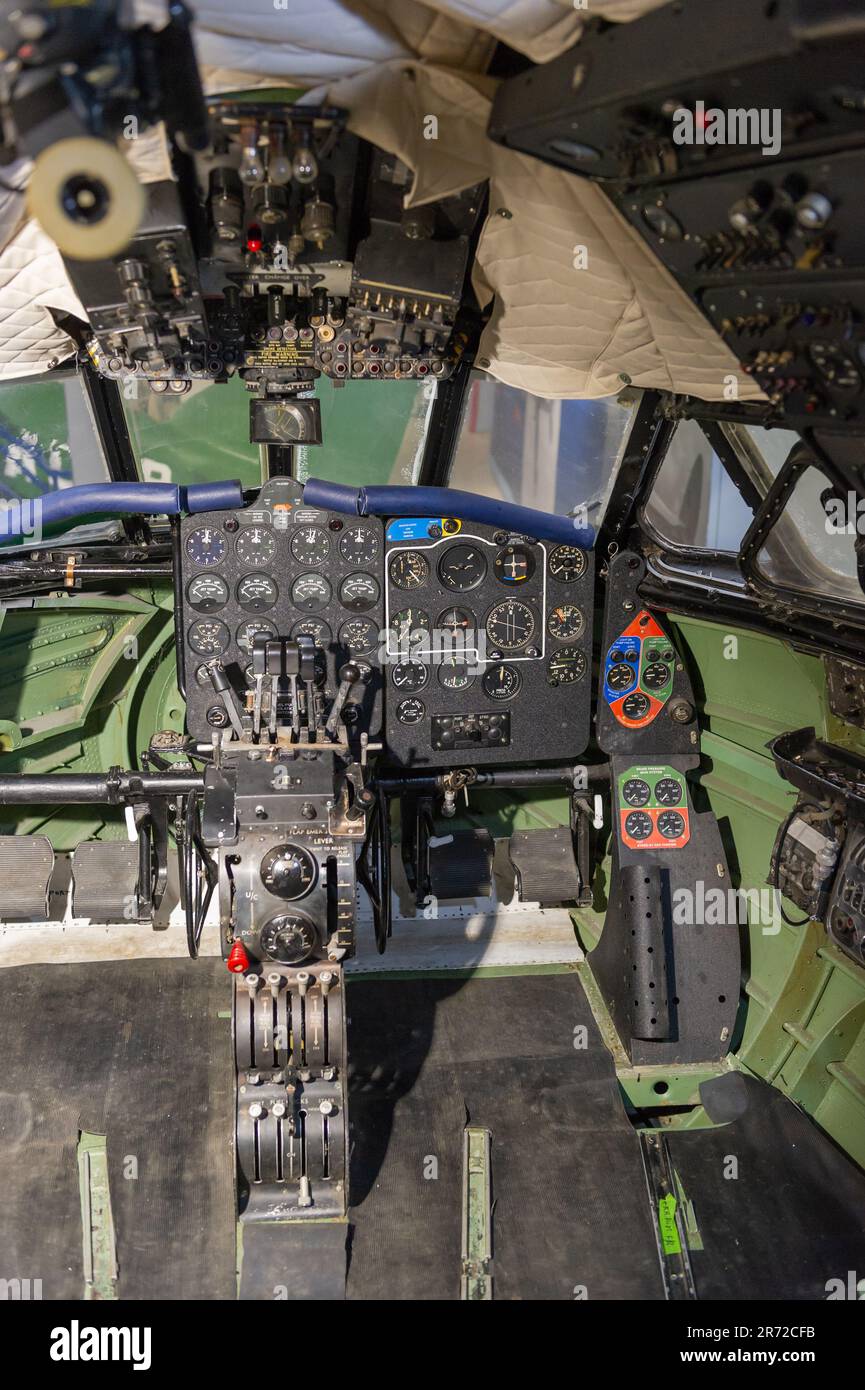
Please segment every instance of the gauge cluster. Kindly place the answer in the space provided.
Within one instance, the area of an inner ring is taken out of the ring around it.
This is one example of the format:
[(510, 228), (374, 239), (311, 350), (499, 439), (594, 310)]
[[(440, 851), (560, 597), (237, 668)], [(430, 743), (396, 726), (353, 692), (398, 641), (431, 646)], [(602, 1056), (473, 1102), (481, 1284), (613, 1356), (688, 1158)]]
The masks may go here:
[(666, 765), (630, 767), (619, 773), (617, 780), (618, 816), (623, 844), (634, 850), (673, 850), (682, 848), (690, 838), (689, 810), (684, 774)]
[(290, 479), (271, 479), (251, 507), (236, 513), (199, 514), (183, 521), (180, 534), (177, 628), (185, 677), (189, 733), (205, 741), (228, 722), (224, 702), (217, 696), (207, 667), (208, 660), (220, 659), (242, 706), (251, 699), (253, 646), (256, 635), (284, 637), (310, 636), (316, 645), (316, 683), (326, 708), (338, 692), (340, 666), (351, 661), (359, 667), (360, 678), (350, 692), (345, 711), (349, 723), (360, 719), (367, 733), (379, 732), (382, 714), (382, 683), (379, 658), (379, 636), (383, 621), (383, 527), (377, 518), (356, 519), (304, 506), (301, 485)]
[(383, 675), (387, 713), (387, 744), (392, 757), (405, 766), (532, 761), (580, 755), (589, 743), (594, 556), (575, 547), (536, 540), (453, 518), (409, 518), (390, 521), (385, 530), (385, 633)]

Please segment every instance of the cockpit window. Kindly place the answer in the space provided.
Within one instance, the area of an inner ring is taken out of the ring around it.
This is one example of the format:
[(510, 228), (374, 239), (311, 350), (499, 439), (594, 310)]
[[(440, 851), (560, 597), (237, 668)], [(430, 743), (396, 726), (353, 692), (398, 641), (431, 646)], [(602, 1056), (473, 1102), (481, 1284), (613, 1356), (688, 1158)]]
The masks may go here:
[[(147, 481), (189, 484), (220, 478), (239, 478), (245, 489), (259, 486), (263, 477), (259, 446), (249, 443), (248, 393), (238, 376), (225, 383), (196, 382), (185, 396), (156, 395), (143, 383), (120, 384), (129, 431), (141, 475)], [(294, 469), (300, 482), (311, 476), (360, 485), (416, 482), (436, 384), (433, 380), (396, 381), (373, 385), (362, 381), (335, 382), (323, 375), (316, 381), (314, 393), (321, 402), (323, 445), (296, 448)]]
[[(79, 485), (106, 482), (109, 472), (83, 383), (77, 372), (67, 371), (0, 383), (0, 509), (7, 509), (21, 499), (27, 499)], [(123, 533), (115, 520), (79, 525), (64, 532), (67, 539), (110, 537)], [(28, 549), (41, 543), (34, 538), (27, 538)]]
[(589, 523), (597, 527), (603, 518), (632, 420), (637, 398), (585, 400), (550, 400), (533, 396), (478, 374), (470, 384), (448, 483), (453, 487), (563, 515), (585, 504)]
[(741, 496), (706, 434), (696, 420), (684, 420), (679, 423), (673, 435), (644, 510), (644, 519), (659, 537), (679, 549), (707, 550), (735, 555), (752, 520), (752, 512)]

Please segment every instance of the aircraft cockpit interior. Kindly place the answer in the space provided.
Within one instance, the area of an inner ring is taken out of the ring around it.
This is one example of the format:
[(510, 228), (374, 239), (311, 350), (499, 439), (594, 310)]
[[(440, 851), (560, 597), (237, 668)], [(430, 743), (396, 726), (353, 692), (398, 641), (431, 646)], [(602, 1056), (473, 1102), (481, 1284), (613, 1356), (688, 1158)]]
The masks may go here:
[[(126, 1301), (568, 1301), (701, 1304), (783, 1302), (865, 1298), (865, 524), (865, 4), (834, 0), (598, 3), (326, 0), (315, 6), (77, 3), (16, 2), (0, 21), (0, 1035), (5, 1068), (0, 1091), (0, 1288), (8, 1299), (95, 1303)], [(266, 1354), (268, 1332), (246, 1328), (244, 1355)]]

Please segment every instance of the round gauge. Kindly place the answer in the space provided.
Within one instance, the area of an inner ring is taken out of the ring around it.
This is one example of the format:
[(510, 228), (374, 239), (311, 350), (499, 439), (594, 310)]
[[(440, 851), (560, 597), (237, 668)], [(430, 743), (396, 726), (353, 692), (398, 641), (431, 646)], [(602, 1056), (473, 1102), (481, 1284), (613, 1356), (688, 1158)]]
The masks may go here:
[(419, 662), (403, 662), (392, 666), (392, 681), (395, 687), (400, 690), (415, 692), (420, 690), (426, 685), (429, 673), (427, 668)]
[(670, 211), (657, 203), (646, 203), (642, 210), (642, 218), (645, 224), (659, 239), (675, 241), (681, 240), (684, 234), (682, 225)]
[(429, 576), (429, 565), (424, 555), (415, 550), (398, 551), (391, 559), (388, 570), (390, 581), (397, 587), (403, 589), (411, 589), (421, 587)]
[(293, 534), (290, 545), (291, 554), (298, 563), (307, 566), (322, 566), (326, 561), (330, 552), (330, 540), (327, 533), (321, 527), (311, 526), (300, 526)]
[(552, 550), (549, 557), (549, 574), (559, 582), (570, 583), (580, 578), (586, 573), (587, 561), (585, 552), (576, 547), (567, 545), (559, 545)]
[(627, 719), (636, 720), (643, 718), (649, 709), (649, 700), (641, 691), (635, 691), (626, 698), (622, 706), (622, 712)]
[(357, 573), (348, 576), (341, 582), (339, 593), (340, 602), (351, 611), (360, 612), (369, 610), (377, 603), (380, 595), (380, 588), (378, 582), (374, 576), (363, 573)]
[(624, 827), (626, 834), (636, 841), (644, 840), (650, 837), (652, 833), (652, 819), (645, 811), (633, 811), (626, 816)]
[(273, 847), (263, 857), (260, 867), (260, 876), (265, 888), (273, 894), (287, 900), (295, 900), (305, 895), (314, 887), (318, 874), (318, 865), (311, 853), (305, 848), (290, 844), (282, 844)]
[(532, 577), (535, 569), (535, 559), (530, 549), (521, 545), (509, 545), (500, 550), (497, 554), (494, 563), (494, 573), (501, 582), (508, 584), (516, 584), (526, 581)]
[(321, 650), (326, 650), (332, 640), (332, 633), (328, 624), (319, 618), (309, 617), (300, 620), (291, 627), (290, 636), (293, 640), (302, 635), (311, 637), (317, 648)]
[(535, 630), (535, 619), (531, 609), (525, 604), (510, 598), (498, 604), (490, 610), (486, 620), (486, 632), (491, 645), (503, 651), (515, 651), (524, 647), (530, 642)]
[(486, 670), (482, 680), (482, 686), (485, 693), (488, 697), (496, 701), (506, 701), (515, 697), (521, 688), (522, 678), (519, 671), (515, 668), (503, 663), (498, 663)]
[(554, 653), (548, 664), (548, 680), (551, 685), (555, 685), (575, 683), (583, 677), (587, 668), (587, 660), (585, 654), (575, 647), (563, 647)]
[(467, 634), (475, 631), (477, 623), (475, 615), (469, 609), (458, 607), (450, 607), (440, 614), (437, 621), (438, 628), (452, 632), (460, 632)]
[(450, 658), (441, 662), (438, 668), (438, 681), (445, 689), (454, 690), (466, 690), (473, 684), (474, 678), (466, 664)]
[(441, 582), (445, 587), (455, 591), (463, 591), (473, 589), (483, 581), (487, 571), (487, 563), (484, 555), (478, 546), (463, 543), (450, 546), (441, 557), (438, 564), (438, 574)]
[(424, 717), (426, 712), (424, 703), (420, 699), (409, 697), (398, 704), (395, 712), (397, 721), (402, 724), (411, 725), (419, 723)]
[(266, 956), (283, 964), (296, 965), (306, 960), (315, 950), (317, 943), (317, 935), (314, 923), (303, 913), (296, 912), (277, 915), (271, 919), (262, 930), (260, 939), (261, 949)]
[(332, 597), (331, 587), (327, 579), (322, 576), (314, 574), (305, 574), (300, 576), (294, 581), (291, 591), (291, 599), (295, 606), (308, 612), (320, 612), (328, 605)]
[(205, 687), (212, 691), (213, 688), (209, 668), (205, 665), (200, 665), (196, 668), (195, 675), (196, 681), (199, 686)]
[(685, 823), (683, 817), (678, 811), (668, 810), (659, 814), (657, 821), (657, 830), (664, 838), (670, 840), (679, 838), (685, 831)]
[(279, 593), (276, 583), (270, 576), (262, 574), (250, 574), (242, 578), (237, 585), (236, 595), (239, 606), (248, 612), (262, 612), (271, 609), (277, 601)]
[(409, 607), (390, 616), (389, 628), (393, 641), (389, 637), (388, 644), (392, 651), (404, 652), (415, 646), (429, 646), (427, 639), (431, 631), (431, 623), (428, 614), (422, 610)]
[(581, 609), (575, 605), (566, 603), (556, 606), (548, 615), (547, 626), (550, 636), (557, 641), (571, 641), (579, 637), (584, 627), (584, 618)]
[(276, 539), (270, 527), (253, 525), (242, 528), (237, 537), (235, 544), (236, 553), (242, 564), (252, 567), (264, 567), (272, 561), (276, 553)]
[(224, 559), (226, 552), (226, 541), (220, 532), (209, 526), (202, 526), (190, 532), (186, 539), (186, 552), (188, 557), (194, 564), (204, 567), (215, 567)]
[(255, 635), (262, 634), (270, 638), (277, 638), (276, 628), (272, 622), (264, 620), (262, 621), (249, 621), (240, 624), (236, 631), (236, 642), (241, 651), (252, 654)]
[(347, 649), (352, 655), (369, 653), (375, 648), (378, 638), (378, 630), (376, 624), (370, 620), (362, 617), (346, 621), (339, 630), (338, 637), (339, 645)]
[(665, 806), (675, 806), (681, 803), (683, 796), (683, 789), (677, 779), (670, 777), (663, 777), (655, 783), (655, 794), (656, 800)]
[(188, 643), (192, 650), (199, 655), (212, 657), (220, 655), (226, 651), (230, 641), (230, 633), (225, 624), (216, 620), (198, 620), (191, 625), (188, 632)]
[(666, 665), (660, 662), (655, 662), (646, 666), (641, 677), (641, 685), (650, 690), (658, 690), (667, 684), (670, 678), (670, 673)]
[(622, 796), (627, 805), (640, 808), (647, 805), (651, 797), (651, 790), (649, 784), (640, 778), (628, 778), (622, 788)]
[(610, 690), (620, 694), (628, 689), (636, 683), (635, 671), (625, 662), (618, 662), (610, 667), (606, 677), (606, 682)]
[(369, 526), (355, 525), (346, 529), (340, 538), (339, 547), (342, 557), (348, 562), (355, 565), (372, 564), (377, 558), (381, 547), (378, 533)]
[(224, 606), (228, 602), (229, 594), (228, 584), (219, 576), (202, 574), (192, 580), (187, 589), (187, 598), (190, 606), (198, 612), (204, 613), (216, 611)]

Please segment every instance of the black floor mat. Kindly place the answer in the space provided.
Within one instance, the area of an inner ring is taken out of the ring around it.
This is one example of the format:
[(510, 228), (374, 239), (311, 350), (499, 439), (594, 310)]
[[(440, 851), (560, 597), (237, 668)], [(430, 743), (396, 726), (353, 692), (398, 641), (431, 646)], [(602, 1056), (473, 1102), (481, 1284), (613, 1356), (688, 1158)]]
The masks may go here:
[(693, 1204), (704, 1250), (691, 1252), (692, 1265), (699, 1299), (788, 1300), (825, 1300), (829, 1280), (847, 1281), (849, 1271), (865, 1272), (865, 1174), (848, 1159), (816, 1125), (778, 1090), (753, 1078), (745, 1078), (749, 1101), (746, 1113), (729, 1125), (713, 1130), (668, 1134), (670, 1155), (687, 1197)]
[[(461, 1135), (467, 1119), (492, 1131), (495, 1298), (573, 1300), (582, 1286), (589, 1299), (658, 1299), (663, 1294), (637, 1138), (622, 1109), (613, 1066), (575, 975), (469, 980), (351, 981), (348, 988), (352, 1150), (350, 1299), (453, 1299), (459, 1297), (462, 1160)], [(588, 1047), (575, 1047), (579, 1028), (585, 1028)]]
[(0, 1099), (0, 1187), (3, 1193), (1, 1278), (41, 1278), (44, 1299), (81, 1299), (84, 1292), (81, 1221), (76, 1150), (79, 1129), (106, 1135), (119, 1266), (118, 1295), (125, 1299), (231, 1299), (235, 1297), (235, 1252), (233, 1125), (233, 1064), (229, 1020), (217, 1016), (231, 1005), (230, 982), (221, 961), (140, 960), (105, 963), (10, 968), (1, 972), (0, 1054), (4, 1060)]

